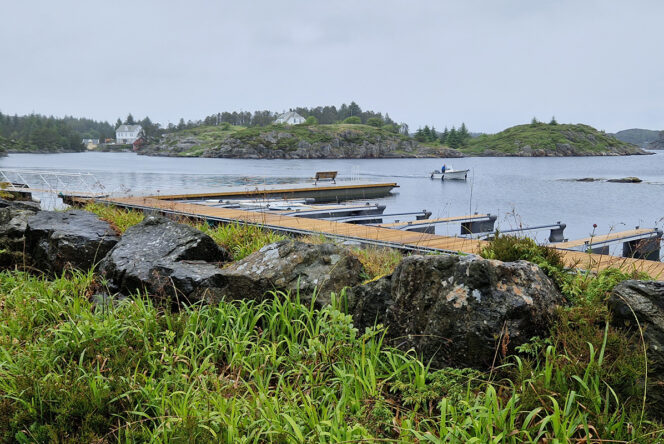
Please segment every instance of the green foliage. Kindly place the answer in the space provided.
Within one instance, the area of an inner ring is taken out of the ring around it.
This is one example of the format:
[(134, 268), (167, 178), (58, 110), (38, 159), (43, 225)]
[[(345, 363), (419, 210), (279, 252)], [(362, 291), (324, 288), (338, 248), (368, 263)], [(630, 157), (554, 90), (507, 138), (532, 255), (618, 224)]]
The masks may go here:
[(391, 274), (403, 258), (402, 254), (398, 250), (389, 248), (370, 247), (368, 248), (356, 248), (351, 251), (360, 261), (366, 274), (365, 280), (374, 280), (386, 275)]
[(310, 116), (306, 118), (305, 124), (308, 125), (317, 125), (318, 123), (318, 119), (314, 116)]
[(337, 309), (344, 297), (320, 311), (307, 307), (283, 293), (274, 293), (265, 302), (243, 301), (223, 302), (215, 306), (189, 307), (178, 313), (158, 310), (148, 300), (137, 296), (112, 304), (92, 304), (89, 299), (97, 284), (92, 272), (50, 281), (17, 272), (0, 273), (0, 442), (332, 442), (385, 441), (408, 442), (591, 442), (595, 440), (654, 442), (663, 438), (662, 431), (638, 419), (637, 397), (625, 402), (609, 383), (620, 375), (632, 382), (639, 367), (618, 368), (611, 363), (614, 348), (609, 333), (586, 345), (582, 357), (556, 345), (535, 345), (529, 349), (541, 359), (514, 359), (514, 380), (493, 381), (491, 375), (468, 369), (430, 370), (412, 355), (386, 347), (380, 327), (357, 332), (350, 317)]
[(218, 244), (224, 247), (231, 253), (233, 260), (239, 260), (259, 250), (266, 245), (285, 239), (286, 237), (269, 230), (260, 227), (235, 223), (212, 226), (206, 223), (199, 223), (194, 226), (208, 235)]
[(47, 152), (70, 151), (82, 151), (86, 148), (82, 145), (82, 138), (97, 138), (114, 137), (114, 129), (106, 122), (97, 122), (89, 119), (68, 117), (62, 118), (49, 117), (36, 114), (25, 116), (11, 116), (0, 113), (0, 150), (5, 149), (13, 151), (40, 151)]
[(509, 262), (520, 260), (525, 260), (533, 263), (537, 265), (562, 288), (569, 279), (565, 270), (565, 266), (562, 255), (558, 250), (539, 245), (532, 239), (515, 236), (496, 234), (493, 239), (480, 251), (480, 255), (485, 258)]
[(529, 146), (534, 150), (540, 150), (555, 152), (559, 144), (567, 144), (579, 152), (597, 153), (606, 151), (612, 148), (621, 147), (631, 147), (613, 137), (586, 125), (578, 124), (549, 124), (537, 122), (531, 124), (515, 126), (494, 135), (484, 135), (470, 140), (467, 147), (461, 148), (462, 152), (469, 154), (480, 154), (488, 150), (510, 154), (518, 154), (524, 147)]
[(360, 124), (362, 123), (360, 117), (354, 116), (350, 116), (352, 117), (348, 117), (342, 121), (344, 122), (342, 123), (349, 124)]
[(120, 233), (124, 233), (126, 229), (141, 222), (144, 218), (144, 214), (138, 211), (121, 209), (114, 206), (95, 202), (90, 202), (85, 205), (84, 210), (97, 214), (100, 218), (108, 222)]
[(374, 117), (367, 119), (366, 125), (373, 126), (377, 128), (381, 128), (382, 127), (384, 123), (382, 119), (378, 117)]

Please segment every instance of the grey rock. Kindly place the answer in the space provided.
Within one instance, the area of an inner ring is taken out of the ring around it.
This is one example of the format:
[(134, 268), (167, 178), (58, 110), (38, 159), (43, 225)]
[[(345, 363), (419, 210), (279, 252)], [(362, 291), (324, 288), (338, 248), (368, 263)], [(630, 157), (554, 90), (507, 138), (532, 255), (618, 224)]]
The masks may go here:
[(618, 183), (639, 183), (643, 181), (637, 177), (623, 177), (625, 178), (608, 179), (607, 182)]
[(647, 346), (647, 354), (649, 362), (648, 375), (647, 400), (651, 407), (651, 411), (656, 413), (659, 418), (664, 417), (664, 281), (649, 281), (627, 280), (615, 286), (607, 302), (612, 312), (612, 321), (615, 326), (638, 334), (638, 325), (642, 326), (643, 336)]
[(353, 289), (348, 296), (350, 311), (357, 327), (361, 328), (381, 323), (387, 326), (389, 336), (397, 347), (408, 349), (412, 348), (435, 367), (452, 366), (486, 368), (500, 363), (503, 345), (508, 353), (534, 336), (546, 334), (556, 308), (565, 301), (552, 282), (536, 265), (523, 261), (506, 263), (478, 258), (440, 255), (442, 256), (412, 256), (403, 260), (392, 275)]
[(80, 210), (74, 210), (65, 212), (41, 211), (29, 217), (25, 234), (27, 250), (31, 255), (37, 268), (43, 271), (58, 274), (69, 268), (73, 268), (87, 271), (103, 258), (117, 242), (119, 238), (113, 230), (108, 222), (100, 220), (95, 214)]
[(33, 215), (38, 211), (38, 207), (22, 204), (30, 204), (30, 202), (17, 202), (0, 200), (0, 268), (12, 268), (16, 266), (32, 266), (32, 257), (28, 254), (25, 234), (27, 227), (28, 218)]
[(159, 216), (149, 216), (140, 223), (128, 229), (121, 239), (100, 264), (100, 271), (109, 281), (110, 291), (128, 294), (146, 290), (154, 299), (172, 301), (182, 303), (192, 303), (206, 299), (217, 299), (209, 294), (215, 294), (213, 289), (219, 287), (223, 283), (220, 269), (215, 263), (229, 260), (229, 253), (219, 246), (207, 235), (187, 225), (177, 223)]
[(0, 198), (0, 208), (12, 208), (31, 211), (35, 212), (40, 211), (40, 202), (20, 200), (17, 201), (13, 200), (9, 200)]
[(343, 288), (358, 285), (362, 280), (361, 276), (363, 268), (359, 260), (346, 249), (333, 244), (313, 245), (291, 240), (284, 240), (264, 247), (260, 250), (222, 270), (225, 282), (218, 295), (228, 299), (246, 299), (263, 300), (267, 292), (274, 290), (291, 291), (292, 296), (298, 292), (302, 303), (309, 304), (316, 291), (316, 305), (320, 307), (330, 303), (330, 293), (334, 292), (338, 294)]

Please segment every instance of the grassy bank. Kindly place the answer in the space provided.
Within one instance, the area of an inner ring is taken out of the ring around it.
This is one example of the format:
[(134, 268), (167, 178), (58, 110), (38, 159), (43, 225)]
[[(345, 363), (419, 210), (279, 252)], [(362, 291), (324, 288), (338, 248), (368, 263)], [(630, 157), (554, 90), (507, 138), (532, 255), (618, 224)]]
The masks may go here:
[[(15, 271), (0, 272), (0, 442), (441, 442), (513, 443), (530, 442), (657, 442), (664, 439), (664, 430), (645, 416), (643, 382), (645, 367), (641, 342), (612, 329), (604, 300), (616, 282), (633, 277), (612, 269), (598, 275), (564, 273), (554, 254), (531, 242), (501, 237), (481, 253), (496, 259), (524, 258), (540, 264), (570, 300), (547, 337), (535, 338), (497, 368), (485, 373), (471, 369), (431, 369), (411, 352), (396, 350), (384, 343), (382, 326), (359, 332), (344, 311), (344, 295), (335, 296), (333, 304), (320, 310), (298, 304), (298, 295), (275, 294), (273, 300), (257, 303), (250, 301), (223, 302), (214, 306), (190, 306), (177, 313), (152, 304), (147, 296), (138, 294), (112, 305), (92, 296), (104, 288), (103, 280), (90, 271), (50, 280)], [(238, 259), (279, 238), (257, 228), (241, 226), (210, 227), (199, 225)], [(390, 250), (357, 250), (369, 279), (391, 272), (401, 257)], [(105, 207), (88, 206), (122, 231), (141, 220), (142, 214)]]
[(204, 307), (191, 307), (177, 314), (161, 310), (139, 295), (112, 305), (93, 304), (89, 298), (99, 284), (92, 273), (49, 281), (17, 272), (0, 273), (0, 440), (6, 442), (351, 442), (379, 439), (391, 442), (541, 442), (553, 440), (582, 442), (583, 437), (602, 437), (617, 442), (635, 440), (652, 443), (664, 436), (655, 425), (641, 420), (640, 397), (625, 400), (605, 382), (608, 373), (617, 376), (609, 331), (600, 328), (599, 342), (586, 344), (582, 361), (550, 341), (534, 341), (520, 356), (492, 374), (468, 369), (431, 370), (414, 356), (383, 345), (381, 328), (360, 332), (352, 327), (352, 319), (334, 306), (315, 311), (280, 293), (273, 301), (259, 304), (241, 301)]

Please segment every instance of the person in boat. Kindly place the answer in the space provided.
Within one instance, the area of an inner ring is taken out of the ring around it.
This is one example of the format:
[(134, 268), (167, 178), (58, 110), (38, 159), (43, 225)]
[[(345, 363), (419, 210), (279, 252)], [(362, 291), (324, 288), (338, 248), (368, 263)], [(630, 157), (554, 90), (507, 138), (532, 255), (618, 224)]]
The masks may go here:
[(446, 170), (446, 166), (444, 163), (441, 168), (441, 173), (444, 174)]

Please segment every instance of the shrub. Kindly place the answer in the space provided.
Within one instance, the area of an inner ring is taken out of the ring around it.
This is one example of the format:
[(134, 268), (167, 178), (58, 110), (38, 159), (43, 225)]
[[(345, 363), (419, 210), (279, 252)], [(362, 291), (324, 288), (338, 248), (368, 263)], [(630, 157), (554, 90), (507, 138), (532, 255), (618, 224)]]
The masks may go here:
[(481, 256), (488, 259), (494, 259), (509, 262), (520, 260), (525, 260), (533, 263), (537, 265), (561, 287), (567, 282), (567, 278), (562, 254), (558, 251), (554, 249), (539, 245), (533, 240), (529, 238), (524, 238), (496, 233), (495, 237), (480, 252)]
[(355, 116), (351, 116), (343, 120), (343, 123), (348, 124), (360, 124), (362, 123), (360, 117)]

